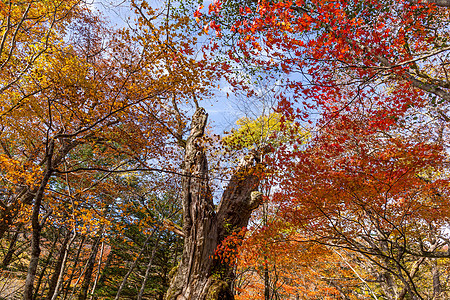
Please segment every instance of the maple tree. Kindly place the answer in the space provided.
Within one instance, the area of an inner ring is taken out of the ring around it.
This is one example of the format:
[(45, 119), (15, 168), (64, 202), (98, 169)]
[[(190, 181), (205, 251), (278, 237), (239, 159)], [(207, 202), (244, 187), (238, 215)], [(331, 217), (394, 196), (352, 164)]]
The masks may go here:
[(444, 162), (446, 155), (440, 145), (421, 140), (415, 140), (413, 136), (401, 137), (381, 131), (374, 131), (369, 135), (368, 120), (337, 119), (331, 122), (323, 133), (313, 140), (305, 151), (293, 154), (296, 158), (286, 168), (283, 185), (290, 192), (279, 195), (283, 208), (282, 216), (290, 223), (299, 226), (303, 236), (319, 243), (346, 249), (360, 253), (366, 257), (377, 267), (372, 275), (381, 283), (385, 296), (401, 300), (407, 292), (411, 297), (418, 299), (437, 283), (435, 278), (428, 278), (433, 284), (421, 277), (418, 272), (434, 259), (446, 257), (448, 246), (446, 241), (448, 178)]
[[(210, 13), (207, 17), (211, 24), (215, 24), (219, 35), (236, 37), (236, 43), (228, 53), (232, 61), (255, 65), (264, 71), (281, 71), (292, 75), (283, 84), (293, 90), (296, 114), (302, 118), (311, 106), (323, 109), (325, 114), (333, 114), (354, 104), (372, 102), (379, 106), (385, 103), (390, 109), (388, 117), (402, 112), (410, 105), (423, 105), (424, 98), (429, 96), (448, 100), (445, 63), (448, 50), (447, 10), (435, 6), (408, 2), (374, 1), (337, 2), (321, 1), (250, 1), (244, 4), (216, 1), (209, 8)], [(287, 100), (279, 98), (286, 112), (293, 109)], [(233, 13), (237, 14), (234, 18), (229, 16)], [(301, 109), (302, 104), (306, 111)], [(398, 90), (394, 93), (387, 92)]]
[[(313, 136), (304, 153), (300, 149), (299, 142), (285, 147), (285, 153), (279, 157), (279, 168), (283, 168), (281, 192), (273, 200), (280, 205), (282, 218), (311, 240), (334, 247), (343, 247), (364, 255), (373, 263), (385, 297), (398, 299), (443, 296), (435, 259), (447, 258), (446, 225), (447, 171), (446, 167), (448, 87), (448, 3), (443, 1), (251, 1), (241, 3), (216, 1), (209, 6), (209, 15), (202, 15), (201, 9), (196, 15), (216, 30), (217, 39), (212, 43), (228, 45), (229, 69), (241, 63), (254, 72), (259, 72), (272, 79), (278, 71), (289, 75), (281, 84), (289, 91), (279, 96), (279, 111), (289, 118), (316, 123)], [(229, 81), (237, 88), (246, 88), (252, 94), (252, 86), (244, 80), (234, 78)], [(321, 115), (320, 120), (313, 120), (311, 116), (318, 111)], [(428, 267), (425, 278), (418, 275)]]
[[(191, 8), (195, 1), (168, 2), (157, 8), (144, 1), (129, 1), (131, 18), (126, 28), (113, 28), (82, 1), (2, 1), (0, 36), (0, 181), (0, 242), (3, 271), (21, 275), (28, 268), (23, 299), (84, 299), (98, 297), (164, 297), (168, 299), (233, 299), (236, 292), (240, 299), (261, 297), (352, 298), (430, 299), (448, 297), (448, 288), (442, 277), (448, 274), (448, 186), (447, 153), (449, 82), (448, 75), (449, 1), (215, 1), (209, 5), (209, 14)], [(215, 145), (217, 138), (207, 132), (208, 115), (200, 100), (211, 96), (220, 76), (224, 76), (234, 88), (249, 97), (260, 95), (254, 82), (272, 82), (280, 89), (272, 96), (277, 102), (276, 113), (239, 120), (239, 127)], [(239, 286), (235, 280), (238, 271), (247, 270), (250, 286)], [(248, 232), (243, 230), (262, 201), (266, 199)], [(208, 31), (216, 37), (199, 51)], [(217, 175), (227, 182), (214, 185), (211, 178)], [(228, 172), (212, 174), (225, 164)], [(182, 211), (179, 216), (171, 209), (179, 204)], [(208, 167), (208, 161), (217, 163), (213, 170)], [(158, 177), (147, 172), (165, 173)], [(219, 196), (214, 188), (225, 190)], [(169, 272), (179, 257), (178, 266)]]
[[(342, 257), (333, 250), (302, 238), (301, 236), (286, 238), (286, 234), (277, 236), (272, 230), (275, 226), (270, 226), (253, 233), (244, 243), (237, 258), (237, 264), (238, 276), (235, 283), (236, 299), (342, 299), (370, 299), (365, 283), (357, 276), (366, 275), (365, 269), (360, 269), (362, 263), (356, 264), (354, 260)], [(265, 295), (265, 285), (266, 269), (269, 276), (270, 293)]]

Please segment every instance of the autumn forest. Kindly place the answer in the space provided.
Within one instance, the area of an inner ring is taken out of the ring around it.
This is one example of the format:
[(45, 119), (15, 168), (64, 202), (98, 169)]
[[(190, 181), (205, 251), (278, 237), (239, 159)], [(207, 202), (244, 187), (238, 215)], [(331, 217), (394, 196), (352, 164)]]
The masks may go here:
[[(168, 300), (324, 300), (341, 299), (450, 300), (450, 165), (450, 0), (245, 0), (241, 1), (163, 0), (0, 0), (0, 299), (47, 300), (143, 299)], [(231, 110), (234, 118), (224, 125), (225, 114)]]

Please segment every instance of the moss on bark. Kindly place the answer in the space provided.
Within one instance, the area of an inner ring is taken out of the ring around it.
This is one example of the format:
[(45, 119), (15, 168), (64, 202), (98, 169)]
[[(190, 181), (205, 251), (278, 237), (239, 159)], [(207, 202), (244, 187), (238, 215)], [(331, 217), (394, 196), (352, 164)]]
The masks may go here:
[(214, 279), (209, 288), (206, 300), (233, 300), (234, 298), (231, 293), (228, 283), (222, 280)]

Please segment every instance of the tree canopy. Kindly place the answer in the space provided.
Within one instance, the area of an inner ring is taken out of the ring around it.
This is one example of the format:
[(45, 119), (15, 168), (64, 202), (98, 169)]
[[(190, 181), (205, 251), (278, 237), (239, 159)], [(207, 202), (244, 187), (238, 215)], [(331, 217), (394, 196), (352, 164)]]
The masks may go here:
[[(449, 206), (448, 138), (450, 89), (449, 68), (450, 3), (446, 0), (412, 1), (333, 0), (275, 1), (166, 1), (162, 3), (134, 0), (118, 3), (47, 0), (1, 1), (0, 7), (0, 299), (204, 299), (445, 299), (449, 297)], [(216, 135), (224, 128), (213, 128), (207, 107), (222, 110), (227, 100), (245, 106), (243, 98), (251, 102), (270, 99), (268, 106), (249, 117), (236, 112), (236, 122), (230, 131)], [(120, 26), (106, 20), (115, 13), (124, 19)], [(226, 86), (227, 97), (222, 97), (219, 85)]]

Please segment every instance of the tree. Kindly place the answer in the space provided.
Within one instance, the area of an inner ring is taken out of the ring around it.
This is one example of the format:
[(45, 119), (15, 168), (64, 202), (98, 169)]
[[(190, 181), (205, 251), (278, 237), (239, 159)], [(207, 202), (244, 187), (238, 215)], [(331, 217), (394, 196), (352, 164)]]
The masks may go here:
[[(30, 257), (23, 299), (45, 296), (54, 300), (60, 295), (83, 299), (95, 292), (96, 284), (91, 288), (91, 280), (100, 276), (103, 257), (105, 231), (112, 225), (109, 219), (114, 209), (114, 174), (138, 171), (161, 171), (173, 174), (180, 173), (176, 164), (182, 160), (183, 235), (185, 240), (182, 258), (167, 295), (168, 300), (179, 295), (201, 299), (208, 297), (233, 297), (229, 285), (233, 276), (232, 268), (213, 258), (215, 248), (226, 236), (246, 225), (251, 212), (261, 199), (250, 196), (257, 187), (263, 169), (257, 152), (249, 154), (233, 175), (216, 212), (209, 187), (205, 145), (202, 141), (208, 115), (198, 104), (219, 72), (215, 64), (193, 57), (195, 41), (187, 27), (187, 18), (171, 7), (166, 7), (165, 18), (144, 1), (132, 3), (138, 25), (130, 29), (110, 30), (99, 17), (83, 7), (78, 15), (63, 14), (52, 23), (35, 27), (46, 30), (35, 39), (48, 35), (53, 39), (44, 42), (43, 51), (27, 60), (23, 68), (17, 64), (18, 70), (5, 85), (11, 93), (19, 91), (15, 98), (2, 97), (4, 111), (1, 118), (2, 160), (1, 172), (3, 185), (1, 236), (19, 226), (26, 226), (31, 233)], [(42, 249), (48, 249), (41, 241), (55, 229), (65, 234), (53, 238), (45, 259), (41, 260)], [(184, 140), (190, 102), (196, 106), (190, 133)], [(9, 20), (16, 16), (15, 4), (10, 3), (5, 18), (7, 33)], [(26, 24), (28, 13), (25, 7), (15, 24), (18, 33), (22, 31), (21, 19)], [(24, 38), (21, 46), (10, 51), (10, 59), (20, 50), (34, 45)], [(181, 145), (185, 152), (183, 159), (179, 159), (175, 144)], [(16, 36), (4, 35), (14, 41), (9, 44), (14, 46)], [(152, 257), (148, 262), (147, 270), (152, 270)], [(47, 274), (50, 285), (42, 284)], [(30, 2), (28, 7), (32, 9), (36, 2)], [(140, 290), (145, 292), (145, 283)]]
[(256, 191), (263, 171), (259, 157), (259, 153), (252, 153), (244, 159), (232, 176), (223, 194), (216, 210), (214, 206), (212, 195), (209, 185), (207, 160), (203, 146), (200, 139), (203, 136), (207, 120), (207, 114), (203, 108), (198, 107), (192, 119), (191, 131), (185, 142), (185, 152), (183, 165), (182, 191), (184, 244), (182, 257), (175, 276), (172, 280), (165, 299), (189, 298), (202, 299), (232, 299), (233, 295), (230, 286), (234, 276), (232, 266), (222, 262), (215, 258), (215, 250), (222, 241), (233, 232), (246, 226), (252, 211), (260, 205), (261, 197), (252, 197), (252, 192)]
[[(284, 225), (284, 220), (278, 220), (281, 224), (266, 226), (262, 228), (255, 228), (251, 236), (245, 240), (243, 246), (238, 252), (237, 263), (238, 277), (235, 283), (236, 299), (355, 299), (370, 299), (370, 292), (365, 292), (368, 285), (358, 277), (367, 275), (361, 264), (350, 258), (341, 256), (332, 249), (312, 242), (291, 231), (291, 235), (285, 233), (296, 228)], [(269, 274), (270, 298), (265, 295), (266, 269)]]
[(182, 238), (164, 226), (165, 221), (174, 224), (180, 223), (181, 217), (181, 205), (178, 192), (179, 188), (179, 177), (171, 178), (171, 175), (161, 175), (157, 176), (148, 174), (141, 176), (134, 174), (129, 174), (117, 180), (128, 182), (128, 189), (120, 193), (120, 202), (114, 210), (114, 225), (107, 234), (111, 237), (108, 243), (111, 248), (109, 263), (103, 270), (105, 275), (99, 282), (97, 294), (101, 297), (108, 297), (116, 299), (129, 298), (136, 298), (142, 291), (142, 296), (162, 299), (168, 287), (170, 272), (177, 263), (177, 259), (181, 251)]
[(64, 1), (52, 0), (43, 2), (28, 0), (24, 1), (5, 1), (1, 3), (0, 10), (1, 27), (0, 58), (0, 70), (1, 74), (0, 93), (4, 98), (1, 110), (1, 116), (17, 107), (25, 100), (45, 87), (41, 85), (32, 89), (29, 81), (34, 78), (33, 73), (38, 69), (43, 57), (54, 50), (54, 46), (62, 42), (60, 38), (62, 33), (67, 30), (70, 22), (78, 18), (86, 9), (86, 4), (82, 1)]
[[(149, 291), (157, 281), (151, 271), (160, 270), (165, 279), (168, 271), (157, 265), (168, 251), (161, 243), (171, 241), (175, 232), (185, 239), (181, 258), (165, 295), (165, 299), (233, 299), (234, 264), (215, 255), (227, 245), (237, 249), (232, 239), (247, 226), (252, 212), (263, 202), (259, 188), (267, 174), (282, 188), (271, 200), (281, 208), (271, 217), (264, 205), (263, 233), (271, 232), (269, 239), (285, 238), (286, 252), (280, 258), (262, 246), (262, 265), (254, 269), (263, 273), (266, 297), (282, 294), (279, 282), (289, 284), (291, 290), (301, 290), (294, 276), (286, 271), (292, 264), (289, 250), (311, 257), (310, 249), (319, 249), (325, 261), (344, 254), (355, 259), (337, 271), (341, 274), (358, 273), (358, 286), (371, 290), (371, 296), (415, 299), (445, 297), (447, 292), (441, 278), (448, 254), (447, 211), (448, 178), (446, 141), (448, 118), (448, 13), (445, 0), (424, 3), (384, 1), (277, 1), (213, 2), (205, 21), (222, 40), (228, 59), (208, 60), (219, 45), (213, 43), (197, 52), (198, 37), (188, 17), (190, 1), (153, 8), (146, 1), (130, 1), (136, 23), (122, 29), (113, 29), (80, 1), (4, 2), (0, 7), (3, 24), (0, 42), (0, 107), (0, 181), (0, 240), (8, 247), (2, 260), (4, 267), (12, 267), (17, 245), (30, 240), (29, 255), (19, 259), (29, 265), (23, 299), (69, 297), (84, 299), (97, 295), (143, 297), (147, 293), (162, 298), (167, 282), (161, 283), (159, 292)], [(235, 88), (242, 88), (249, 96), (257, 95), (251, 79), (264, 76), (284, 87), (275, 97), (279, 102), (276, 114), (241, 121), (242, 127), (223, 140), (223, 147), (246, 155), (232, 169), (220, 201), (216, 205), (207, 156), (215, 149), (205, 131), (208, 116), (200, 101), (210, 96), (218, 78), (225, 74)], [(156, 214), (148, 197), (155, 202), (181, 198), (182, 228)], [(168, 187), (146, 173), (152, 171), (180, 177), (180, 196), (159, 192)], [(130, 195), (137, 174), (145, 177), (154, 188), (145, 195)], [(347, 286), (330, 279), (320, 292), (349, 297)], [(316, 126), (307, 145), (299, 134), (300, 122), (309, 121)], [(105, 284), (112, 267), (122, 271), (117, 290)], [(243, 61), (250, 76), (239, 76), (229, 70)], [(319, 269), (315, 274), (331, 274), (317, 259), (307, 267)], [(132, 263), (125, 269), (117, 260), (120, 255)], [(146, 226), (154, 229), (155, 234), (138, 232)], [(368, 266), (366, 273), (355, 267), (356, 262)], [(311, 112), (320, 112), (320, 119), (308, 119)], [(136, 289), (126, 289), (127, 281), (136, 283)], [(194, 15), (202, 22), (200, 9)], [(163, 260), (171, 265), (176, 258)], [(111, 220), (121, 220), (116, 227)]]
[[(141, 169), (152, 170), (162, 169), (158, 161), (169, 161), (173, 153), (169, 138), (176, 116), (168, 114), (165, 100), (173, 98), (184, 102), (185, 95), (196, 93), (199, 98), (208, 86), (206, 77), (214, 78), (213, 71), (207, 71), (209, 64), (183, 57), (184, 53), (191, 53), (190, 44), (185, 40), (178, 44), (181, 34), (178, 30), (187, 23), (181, 18), (174, 18), (172, 23), (152, 23), (152, 19), (142, 20), (143, 26), (134, 33), (127, 30), (108, 30), (99, 18), (87, 9), (72, 19), (68, 19), (71, 10), (59, 17), (43, 11), (43, 17), (53, 16), (55, 24), (37, 24), (36, 28), (45, 29), (44, 38), (50, 34), (53, 40), (45, 41), (43, 51), (39, 51), (40, 42), (19, 39), (18, 34), (31, 29), (19, 27), (38, 17), (28, 15), (38, 2), (30, 1), (17, 21), (12, 22), (21, 8), (10, 2), (5, 17), (5, 39), (13, 39), (9, 45), (22, 44), (10, 50), (5, 62), (12, 59), (18, 51), (35, 47), (39, 53), (30, 58), (23, 67), (9, 82), (15, 84), (20, 82), (24, 86), (11, 88), (10, 93), (19, 91), (19, 98), (10, 97), (5, 91), (2, 97), (4, 111), (1, 118), (2, 160), (1, 172), (3, 185), (2, 192), (2, 217), (0, 221), (0, 236), (18, 224), (31, 224), (31, 255), (23, 299), (31, 299), (41, 251), (41, 233), (48, 221), (56, 222), (68, 217), (67, 210), (78, 210), (87, 219), (92, 212), (92, 206), (99, 207), (101, 212), (107, 212), (108, 203), (101, 202), (108, 198), (97, 194), (112, 173)], [(84, 228), (96, 228), (97, 236), (94, 245), (98, 245), (101, 234), (95, 223), (100, 218), (89, 218), (93, 222)], [(84, 275), (92, 273), (95, 256), (94, 252)], [(76, 220), (67, 220), (69, 232), (73, 230)], [(9, 35), (13, 30), (9, 22), (15, 26), (17, 35)], [(155, 65), (170, 66), (164, 69), (155, 69)], [(146, 163), (153, 160), (154, 168), (147, 167)], [(69, 20), (73, 23), (64, 31), (64, 27)], [(171, 168), (167, 164), (165, 170), (170, 172)], [(148, 16), (156, 12), (149, 10)]]
[[(242, 62), (261, 72), (280, 71), (291, 75), (283, 84), (290, 91), (280, 97), (280, 113), (316, 124), (316, 132), (304, 153), (298, 150), (298, 144), (294, 143), (285, 148), (285, 154), (280, 157), (280, 168), (284, 167), (282, 191), (274, 201), (281, 201), (284, 212), (279, 214), (292, 224), (297, 224), (303, 236), (309, 236), (314, 241), (334, 247), (343, 247), (365, 256), (374, 266), (373, 278), (378, 278), (384, 297), (400, 299), (409, 298), (439, 297), (442, 287), (439, 278), (432, 276), (435, 261), (447, 256), (446, 209), (448, 171), (444, 162), (447, 156), (445, 137), (447, 133), (448, 86), (448, 31), (446, 2), (441, 2), (343, 1), (250, 1), (239, 4), (219, 1), (210, 6), (210, 15), (205, 18), (215, 26), (219, 37), (233, 37), (238, 43), (228, 53), (234, 64)], [(309, 113), (321, 113), (319, 121), (309, 119)], [(237, 85), (252, 88), (244, 81), (231, 81)], [(231, 16), (230, 12), (238, 13), (230, 21), (222, 16)]]
[[(272, 188), (277, 185), (277, 170), (273, 167), (277, 151), (282, 145), (292, 139), (299, 140), (305, 140), (308, 135), (305, 130), (300, 128), (291, 121), (287, 120), (279, 113), (273, 112), (274, 108), (268, 105), (273, 98), (274, 91), (266, 90), (248, 99), (257, 107), (261, 108), (262, 114), (254, 119), (243, 117), (237, 121), (238, 128), (233, 130), (221, 140), (227, 150), (232, 152), (239, 148), (245, 151), (253, 151), (257, 149), (268, 152), (260, 158), (264, 163), (264, 177), (261, 181), (258, 195), (268, 200), (273, 194)], [(273, 246), (267, 235), (263, 234), (259, 240), (256, 232), (250, 233), (244, 229), (226, 238), (216, 251), (224, 262), (233, 263), (238, 259), (241, 263), (239, 252), (258, 252), (256, 263), (250, 256), (243, 256), (245, 268), (253, 267), (253, 272), (250, 271), (250, 277), (255, 272), (262, 276), (263, 280), (264, 299), (272, 299), (280, 294), (277, 286), (279, 277), (277, 271), (272, 272), (272, 270), (279, 270), (280, 265), (278, 260), (274, 258), (272, 250), (279, 248)], [(253, 227), (266, 228), (274, 214), (275, 208), (265, 200), (253, 218)], [(232, 285), (235, 292), (243, 291), (241, 286), (236, 286), (237, 281)], [(257, 293), (253, 292), (250, 297), (255, 298)], [(241, 245), (245, 237), (245, 248)], [(243, 275), (239, 273), (240, 281)]]
[(402, 300), (407, 292), (412, 299), (421, 299), (432, 290), (436, 295), (442, 292), (442, 287), (438, 288), (439, 292), (433, 287), (440, 281), (433, 277), (431, 272), (424, 272), (434, 260), (447, 257), (446, 227), (448, 180), (445, 164), (446, 154), (440, 145), (411, 136), (405, 137), (392, 132), (377, 130), (369, 134), (368, 122), (362, 119), (354, 120), (348, 116), (345, 121), (338, 119), (330, 122), (321, 135), (314, 139), (304, 152), (297, 152), (293, 161), (286, 165), (283, 187), (290, 192), (280, 193), (278, 200), (283, 202), (283, 218), (291, 224), (296, 224), (303, 235), (319, 243), (350, 250), (363, 255), (375, 266), (372, 275), (381, 286), (385, 297)]
[[(435, 97), (443, 101), (448, 101), (446, 70), (448, 29), (445, 17), (448, 11), (432, 4), (418, 4), (409, 2), (375, 1), (336, 2), (322, 1), (261, 1), (257, 3), (253, 1), (240, 4), (218, 1), (211, 5), (209, 17), (223, 36), (232, 36), (236, 41), (229, 53), (231, 60), (253, 66), (252, 71), (280, 71), (292, 75), (284, 84), (293, 91), (292, 103), (289, 103), (289, 94), (279, 100), (285, 111), (305, 120), (305, 113), (311, 112), (311, 108), (318, 109), (325, 114), (332, 116), (350, 107), (365, 103), (374, 103), (373, 111), (366, 106), (367, 113), (373, 112), (374, 121), (388, 122), (391, 116), (402, 113), (412, 106), (422, 107)], [(444, 121), (446, 117), (442, 107), (437, 106), (437, 117)], [(376, 114), (382, 104), (389, 106), (385, 114)], [(239, 15), (225, 19), (221, 15), (229, 16), (232, 12)], [(250, 87), (241, 81), (242, 86)]]

